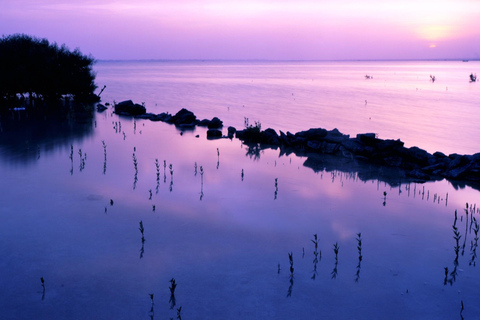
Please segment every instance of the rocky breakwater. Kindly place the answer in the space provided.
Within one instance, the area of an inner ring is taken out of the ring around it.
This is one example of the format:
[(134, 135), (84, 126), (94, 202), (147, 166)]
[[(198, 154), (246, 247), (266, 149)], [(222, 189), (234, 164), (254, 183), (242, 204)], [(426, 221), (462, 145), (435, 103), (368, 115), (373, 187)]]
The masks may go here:
[(160, 121), (175, 125), (179, 130), (192, 130), (197, 126), (206, 127), (208, 128), (207, 135), (208, 138), (222, 138), (222, 133), (221, 128), (223, 127), (223, 123), (219, 118), (215, 117), (211, 119), (207, 119), (199, 120), (193, 112), (183, 108), (174, 115), (167, 113), (154, 114), (146, 112), (146, 108), (142, 105), (137, 104), (130, 100), (127, 100), (114, 105), (115, 113), (124, 116), (132, 116), (139, 119), (147, 119), (153, 121)]
[(378, 139), (374, 133), (358, 134), (353, 138), (340, 132), (336, 129), (328, 130), (321, 128), (311, 129), (293, 134), (289, 132), (277, 134), (272, 128), (261, 131), (254, 127), (250, 127), (235, 133), (237, 138), (248, 144), (257, 144), (278, 147), (285, 152), (292, 152), (305, 154), (312, 153), (328, 154), (382, 166), (393, 167), (402, 169), (408, 177), (421, 181), (435, 180), (439, 178), (446, 178), (450, 180), (462, 180), (476, 182), (480, 182), (480, 153), (469, 155), (452, 154), (448, 156), (440, 152), (430, 153), (417, 147), (406, 148), (401, 140), (386, 140)]
[(129, 100), (115, 105), (115, 113), (153, 121), (161, 121), (174, 125), (181, 130), (192, 130), (197, 126), (207, 127), (207, 138), (211, 139), (236, 137), (246, 145), (253, 146), (255, 150), (259, 150), (269, 148), (276, 149), (280, 148), (281, 154), (294, 153), (298, 155), (310, 157), (314, 155), (328, 155), (330, 164), (333, 156), (340, 162), (347, 160), (351, 162), (393, 168), (401, 170), (402, 174), (410, 180), (423, 181), (437, 180), (445, 178), (451, 181), (468, 181), (477, 188), (480, 188), (480, 153), (469, 155), (452, 154), (448, 155), (438, 152), (431, 154), (424, 150), (417, 147), (406, 148), (401, 140), (384, 140), (377, 138), (374, 133), (368, 133), (358, 134), (353, 138), (348, 135), (342, 134), (338, 129), (328, 130), (321, 128), (315, 128), (293, 134), (289, 132), (285, 133), (281, 131), (277, 134), (276, 130), (269, 128), (262, 132), (260, 124), (246, 126), (245, 130), (238, 130), (233, 127), (228, 127), (228, 135), (224, 136), (222, 132), (223, 122), (218, 118), (199, 120), (194, 113), (186, 109), (182, 109), (174, 115), (167, 113), (155, 114), (147, 113), (144, 106), (136, 104)]

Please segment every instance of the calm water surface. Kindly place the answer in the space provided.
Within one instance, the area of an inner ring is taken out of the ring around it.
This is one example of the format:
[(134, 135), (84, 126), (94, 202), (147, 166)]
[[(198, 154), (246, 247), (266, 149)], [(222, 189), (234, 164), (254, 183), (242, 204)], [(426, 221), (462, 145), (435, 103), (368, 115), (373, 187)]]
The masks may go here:
[[(469, 82), (469, 75), (480, 70), (480, 61), (420, 62), (263, 62), (166, 62), (159, 61), (119, 62), (102, 62), (96, 65), (98, 86), (108, 85), (103, 94), (106, 101), (133, 99), (136, 103), (144, 102), (149, 112), (157, 113), (166, 112), (175, 113), (182, 108), (188, 108), (200, 117), (211, 118), (218, 115), (227, 125), (243, 128), (245, 116), (251, 121), (260, 121), (263, 128), (294, 132), (319, 127), (330, 129), (337, 128), (343, 133), (354, 135), (358, 133), (373, 132), (383, 139), (401, 139), (408, 146), (417, 146), (430, 152), (440, 151), (446, 154), (454, 153), (469, 154), (480, 152), (480, 106), (479, 102), (480, 85)], [(430, 74), (437, 78), (433, 84), (430, 80)], [(364, 75), (374, 77), (367, 80)]]
[[(16, 113), (14, 121), (3, 115), (0, 137), (0, 191), (2, 195), (0, 234), (0, 314), (2, 319), (266, 319), (326, 318), (331, 319), (478, 319), (480, 312), (479, 299), (480, 269), (476, 266), (479, 190), (445, 181), (421, 184), (407, 183), (385, 171), (336, 163), (338, 159), (321, 158), (315, 161), (269, 149), (254, 152), (235, 139), (207, 140), (204, 128), (182, 133), (168, 124), (118, 117), (110, 109), (89, 119), (70, 117), (67, 123), (46, 117), (36, 121)], [(474, 153), (465, 143), (435, 140), (446, 133), (413, 126), (406, 118), (397, 121), (385, 101), (401, 101), (407, 107), (411, 101), (426, 110), (435, 104), (431, 97), (447, 96), (458, 102), (462, 100), (455, 90), (464, 92), (464, 108), (476, 108), (470, 101), (478, 84), (465, 82), (455, 67), (475, 64), (434, 63), (437, 82), (428, 83), (429, 70), (424, 64), (395, 63), (391, 73), (385, 64), (361, 64), (343, 65), (348, 94), (342, 95), (337, 67), (320, 64), (253, 65), (184, 63), (171, 64), (125, 63), (110, 62), (97, 65), (99, 85), (107, 84), (104, 101), (131, 99), (145, 103), (149, 112), (175, 112), (185, 106), (202, 118), (220, 117), (226, 125), (243, 126), (244, 117), (262, 122), (262, 126), (294, 132), (316, 126), (339, 129), (346, 133), (373, 131), (383, 138), (402, 132), (401, 123), (409, 123), (411, 144), (420, 144), (417, 130), (424, 130), (426, 146), (442, 142), (461, 153)], [(451, 68), (454, 75), (447, 92), (440, 89), (442, 78), (449, 76)], [(445, 118), (456, 113), (437, 101)], [(172, 277), (176, 282), (174, 306), (169, 287)], [(412, 92), (404, 101), (399, 98), (406, 89)], [(476, 126), (472, 124), (467, 135), (474, 137)], [(383, 118), (375, 126), (369, 127), (377, 116)], [(374, 79), (364, 80), (364, 73), (372, 74)], [(289, 252), (292, 256), (293, 276), (290, 270)], [(346, 105), (357, 98), (358, 106)], [(320, 74), (333, 81), (320, 80)], [(342, 115), (337, 109), (350, 110)], [(407, 141), (404, 134), (395, 137)]]

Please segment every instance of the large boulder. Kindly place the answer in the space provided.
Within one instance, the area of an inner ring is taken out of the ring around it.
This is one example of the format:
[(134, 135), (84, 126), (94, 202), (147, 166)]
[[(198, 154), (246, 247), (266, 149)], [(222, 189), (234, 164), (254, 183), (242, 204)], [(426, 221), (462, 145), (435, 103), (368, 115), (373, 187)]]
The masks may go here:
[(168, 122), (177, 125), (186, 125), (195, 124), (196, 120), (196, 117), (194, 113), (184, 108), (183, 108), (179, 111), (173, 116), (171, 118)]
[(146, 108), (142, 105), (133, 103), (133, 101), (131, 100), (127, 100), (119, 103), (115, 105), (115, 113), (121, 115), (126, 115), (135, 116), (142, 115), (146, 113)]
[(228, 138), (233, 139), (234, 136), (236, 132), (237, 131), (235, 127), (231, 126), (229, 126), (228, 129)]
[(223, 121), (221, 121), (218, 117), (214, 117), (207, 125), (208, 129), (218, 129), (223, 127)]
[(328, 131), (326, 129), (320, 128), (313, 128), (306, 131), (297, 132), (295, 135), (295, 138), (300, 138), (299, 140), (301, 141), (318, 140), (316, 141), (323, 140), (323, 138), (327, 136)]

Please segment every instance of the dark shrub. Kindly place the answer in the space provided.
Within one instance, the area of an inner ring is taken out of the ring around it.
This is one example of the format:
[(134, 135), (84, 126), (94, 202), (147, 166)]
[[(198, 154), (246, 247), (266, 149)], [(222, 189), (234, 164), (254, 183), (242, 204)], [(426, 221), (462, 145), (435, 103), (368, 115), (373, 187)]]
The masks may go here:
[(91, 68), (95, 61), (91, 56), (85, 56), (77, 49), (70, 51), (65, 45), (59, 46), (55, 43), (51, 44), (45, 39), (39, 39), (23, 34), (14, 34), (0, 38), (0, 101), (20, 100), (26, 95), (30, 98), (36, 98), (42, 100), (55, 100), (65, 96), (70, 96), (77, 100), (90, 100), (97, 98), (93, 93), (96, 88), (94, 81), (96, 77)]

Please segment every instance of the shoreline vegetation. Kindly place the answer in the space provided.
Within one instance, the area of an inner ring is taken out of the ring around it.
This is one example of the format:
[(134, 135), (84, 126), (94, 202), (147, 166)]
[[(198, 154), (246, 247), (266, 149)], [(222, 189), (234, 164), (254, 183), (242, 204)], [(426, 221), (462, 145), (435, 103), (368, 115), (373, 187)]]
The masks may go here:
[[(466, 184), (480, 191), (480, 153), (469, 155), (453, 154), (447, 155), (438, 151), (432, 154), (416, 146), (407, 148), (401, 140), (378, 139), (375, 133), (361, 133), (353, 137), (341, 133), (338, 129), (328, 130), (321, 128), (313, 128), (295, 133), (276, 132), (272, 127), (262, 131), (259, 121), (252, 125), (245, 118), (245, 129), (239, 130), (231, 126), (227, 128), (227, 135), (222, 134), (223, 122), (218, 118), (198, 120), (194, 113), (186, 109), (182, 109), (174, 115), (167, 113), (154, 114), (146, 112), (146, 107), (127, 100), (114, 105), (114, 112), (118, 115), (163, 122), (172, 124), (182, 131), (193, 130), (196, 126), (207, 127), (207, 139), (236, 138), (249, 147), (247, 154), (253, 156), (259, 156), (260, 151), (264, 149), (280, 149), (280, 156), (293, 153), (298, 156), (307, 157), (304, 165), (318, 172), (330, 166), (352, 167), (352, 171), (360, 167), (368, 166), (368, 174), (375, 170), (378, 175), (388, 176), (387, 179), (395, 185), (408, 182), (417, 182), (421, 183), (446, 179), (456, 187), (463, 188)], [(97, 107), (98, 111), (103, 111), (108, 107), (99, 103)]]
[(99, 95), (93, 94), (97, 87), (94, 82), (96, 76), (92, 69), (95, 61), (93, 57), (84, 55), (77, 49), (70, 51), (64, 44), (59, 46), (55, 43), (51, 43), (46, 39), (41, 39), (22, 34), (15, 34), (0, 37), (0, 109), (51, 106), (55, 104), (62, 105), (92, 103), (100, 101)]

